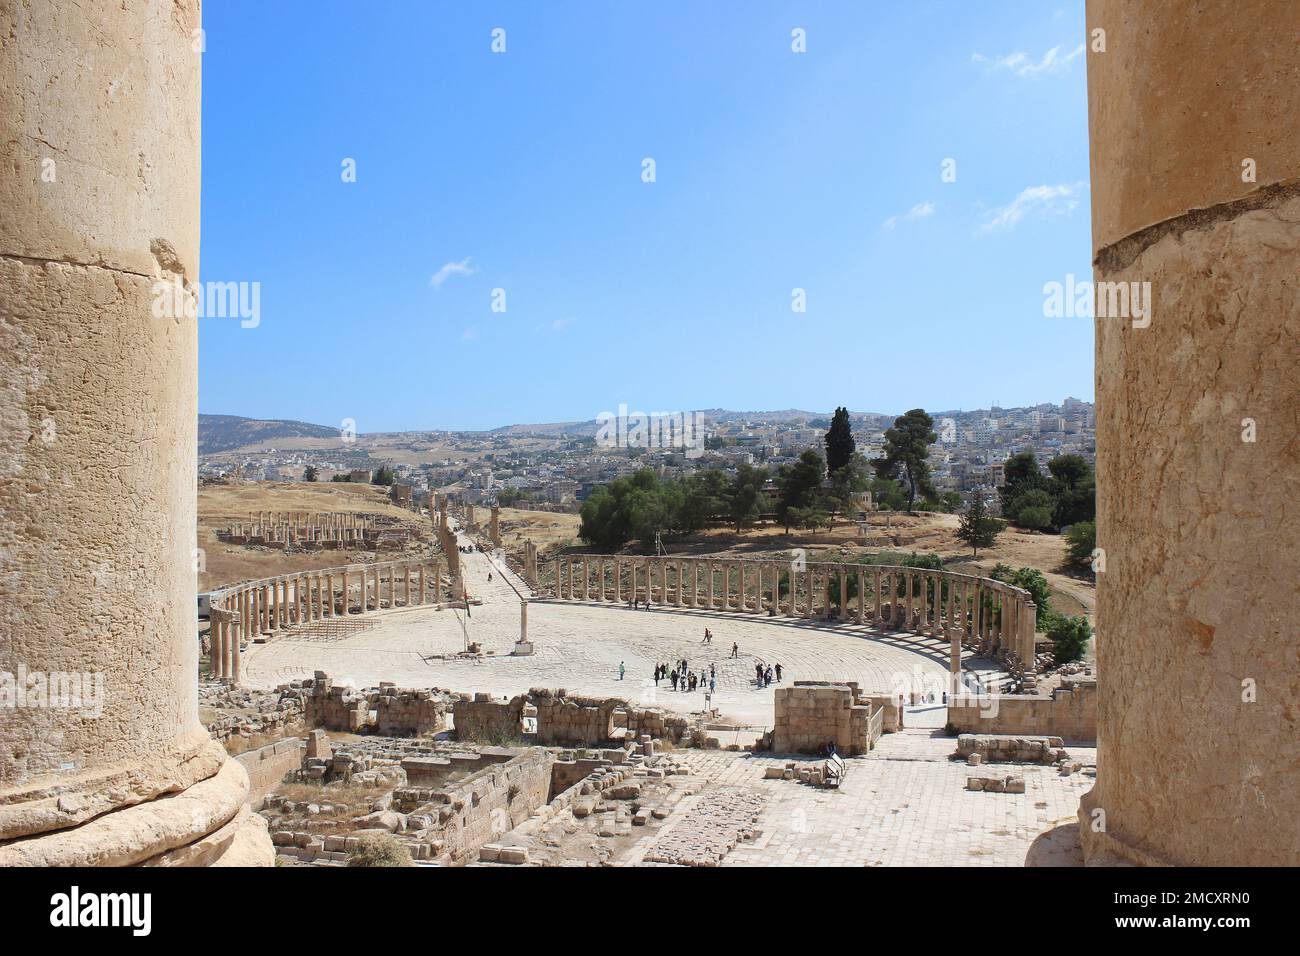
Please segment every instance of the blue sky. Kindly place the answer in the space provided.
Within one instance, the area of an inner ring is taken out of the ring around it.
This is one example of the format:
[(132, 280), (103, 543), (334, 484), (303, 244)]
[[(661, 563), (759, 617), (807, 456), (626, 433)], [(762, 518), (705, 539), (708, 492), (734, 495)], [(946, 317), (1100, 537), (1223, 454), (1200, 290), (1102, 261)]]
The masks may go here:
[[(245, 329), (236, 317), (200, 320), (200, 410), (334, 425), (351, 417), (361, 432), (589, 419), (604, 410), (781, 409), (884, 411), (1023, 405), (1093, 395), (1092, 321), (1043, 317), (1043, 283), (1091, 276), (1083, 3), (933, 2), (485, 3), (218, 0), (204, 5), (202, 280), (260, 282), (260, 324)], [(792, 29), (806, 30), (807, 53), (792, 53)], [(807, 312), (791, 312), (794, 288), (806, 289)], [(492, 29), (505, 29), (506, 53), (492, 53)], [(644, 158), (654, 158), (656, 182), (641, 181)], [(956, 182), (941, 181), (946, 158), (956, 160)], [(356, 182), (342, 180), (344, 159), (356, 160)], [(496, 288), (505, 290), (506, 312), (491, 311)]]

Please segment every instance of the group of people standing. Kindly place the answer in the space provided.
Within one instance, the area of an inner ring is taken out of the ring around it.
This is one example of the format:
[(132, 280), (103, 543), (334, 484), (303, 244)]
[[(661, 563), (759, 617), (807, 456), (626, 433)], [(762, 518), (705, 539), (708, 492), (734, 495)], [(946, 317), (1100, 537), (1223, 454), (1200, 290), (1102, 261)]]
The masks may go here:
[(667, 679), (674, 690), (691, 692), (706, 686), (711, 694), (716, 688), (716, 667), (711, 663), (707, 671), (691, 672), (687, 659), (681, 659), (671, 666), (665, 663), (657, 664), (654, 671), (654, 679), (657, 687), (662, 679)]
[(756, 687), (761, 689), (766, 687), (773, 683), (773, 680), (780, 682), (782, 678), (782, 667), (779, 663), (765, 666), (761, 661), (755, 663), (756, 671)]

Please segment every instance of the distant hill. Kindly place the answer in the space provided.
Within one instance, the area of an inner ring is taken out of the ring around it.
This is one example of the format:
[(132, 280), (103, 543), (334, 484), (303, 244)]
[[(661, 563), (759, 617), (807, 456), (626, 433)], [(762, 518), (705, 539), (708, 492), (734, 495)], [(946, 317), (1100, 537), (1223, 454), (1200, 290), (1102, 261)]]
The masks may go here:
[(327, 427), (298, 421), (278, 420), (259, 420), (227, 415), (211, 415), (199, 414), (198, 419), (198, 450), (200, 455), (226, 451), (261, 442), (287, 438), (338, 438), (340, 434), (338, 427)]

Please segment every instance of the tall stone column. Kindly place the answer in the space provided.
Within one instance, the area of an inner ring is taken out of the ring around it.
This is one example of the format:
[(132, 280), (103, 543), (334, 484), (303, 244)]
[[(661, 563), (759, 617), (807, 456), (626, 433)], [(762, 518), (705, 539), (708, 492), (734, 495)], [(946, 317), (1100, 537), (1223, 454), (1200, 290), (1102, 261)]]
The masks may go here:
[(80, 708), (16, 706), (0, 720), (0, 866), (214, 861), (228, 852), (268, 865), (272, 860), (265, 825), (249, 824), (247, 775), (210, 737), (197, 718), (198, 643), (195, 638), (196, 322), (181, 309), (155, 316), (156, 284), (198, 280), (200, 55), (190, 45), (200, 22), (198, 0), (168, 4), (101, 4), (75, 10), (51, 0), (0, 0), (6, 39), (0, 46), (0, 169), (0, 397), (0, 671), (75, 674), (85, 687), (102, 689), (102, 709), (87, 717)]
[(1297, 865), (1300, 861), (1300, 763), (1295, 758), (1300, 729), (1300, 658), (1296, 653), (1296, 583), (1300, 578), (1300, 443), (1297, 436), (1300, 305), (1296, 281), (1300, 255), (1300, 85), (1300, 5), (1263, 0), (1183, 6), (1090, 1), (1087, 27), (1106, 29), (1107, 53), (1087, 55), (1095, 281), (1150, 284), (1150, 312), (1146, 318), (1096, 317), (1097, 448), (1097, 545), (1105, 553), (1105, 570), (1097, 575), (1097, 651), (1100, 676), (1098, 780), (1079, 811), (1085, 852), (1091, 860), (1113, 854), (1135, 862), (1187, 865)]

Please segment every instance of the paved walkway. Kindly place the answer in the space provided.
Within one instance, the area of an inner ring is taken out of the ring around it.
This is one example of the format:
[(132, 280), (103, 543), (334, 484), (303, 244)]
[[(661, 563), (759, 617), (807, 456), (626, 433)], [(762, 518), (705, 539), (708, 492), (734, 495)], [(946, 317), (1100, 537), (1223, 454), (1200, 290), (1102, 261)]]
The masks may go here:
[[(895, 692), (929, 681), (928, 690), (945, 678), (948, 649), (945, 642), (911, 635), (880, 633), (858, 625), (816, 626), (797, 620), (682, 608), (631, 609), (625, 605), (542, 601), (529, 603), (528, 633), (537, 650), (532, 657), (508, 656), (519, 633), (519, 599), (483, 553), (461, 555), (468, 592), (485, 603), (469, 612), (415, 608), (384, 612), (375, 628), (336, 642), (286, 637), (252, 647), (243, 660), (243, 683), (263, 690), (319, 670), (360, 687), (387, 681), (410, 687), (439, 687), (461, 692), (482, 691), (509, 696), (539, 685), (591, 696), (616, 696), (685, 713), (703, 710), (704, 692), (678, 693), (651, 680), (655, 663), (686, 658), (692, 672), (715, 665), (719, 685), (712, 704), (725, 716), (746, 724), (770, 726), (773, 719), (773, 690), (754, 687), (755, 663), (782, 664), (784, 680), (852, 680), (868, 691)], [(424, 659), (465, 649), (466, 636), (496, 654), (478, 661)], [(701, 644), (705, 626), (715, 634), (711, 645)], [(620, 661), (626, 667), (626, 680), (617, 679)], [(739, 644), (739, 657), (730, 658), (732, 642)]]
[[(910, 865), (931, 866), (1022, 866), (1032, 843), (1057, 822), (1074, 822), (1081, 797), (1096, 781), (1087, 771), (1062, 778), (1056, 768), (1019, 764), (992, 764), (975, 767), (949, 759), (954, 749), (954, 738), (932, 737), (927, 730), (907, 730), (883, 736), (870, 756), (848, 760), (849, 774), (839, 790), (826, 790), (792, 781), (763, 779), (764, 768), (791, 759), (764, 755), (691, 751), (686, 758), (693, 772), (722, 787), (746, 787), (767, 797), (753, 842), (739, 844), (723, 859), (722, 866), (784, 865), (813, 866)], [(965, 790), (967, 776), (1021, 775), (1026, 781), (1025, 794), (989, 793)], [(1069, 746), (1070, 757), (1095, 766), (1096, 749)]]

